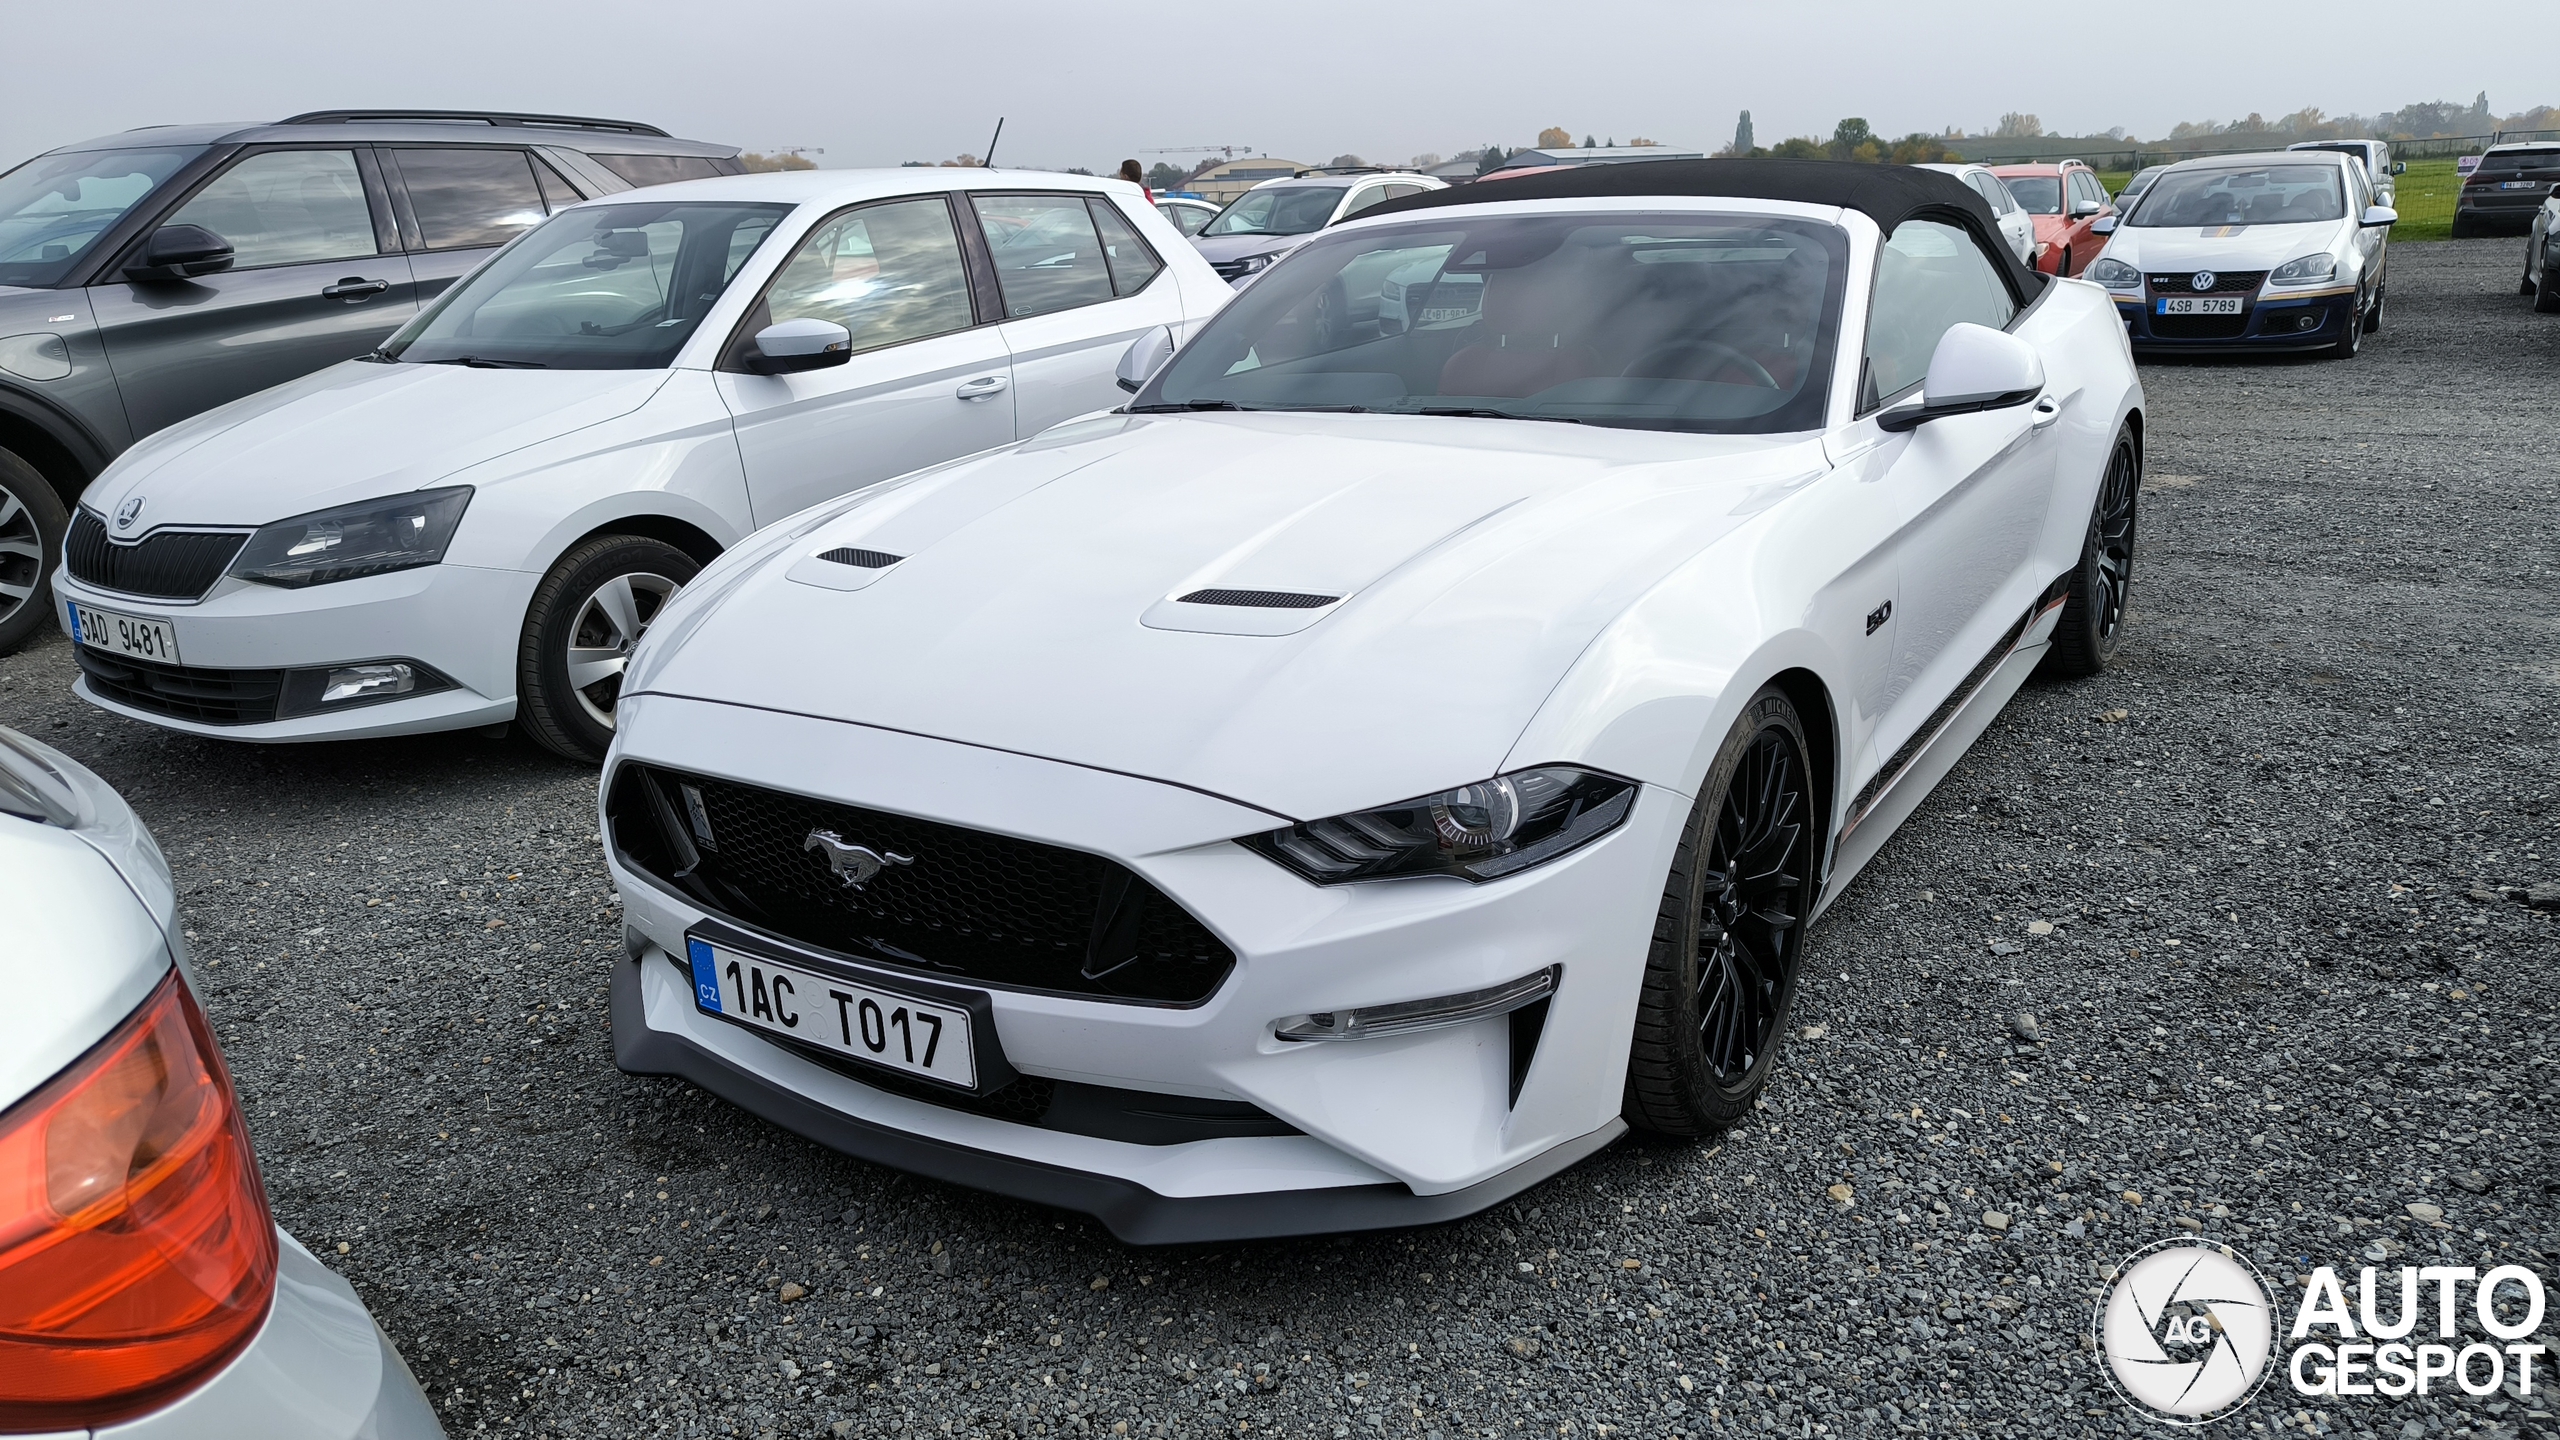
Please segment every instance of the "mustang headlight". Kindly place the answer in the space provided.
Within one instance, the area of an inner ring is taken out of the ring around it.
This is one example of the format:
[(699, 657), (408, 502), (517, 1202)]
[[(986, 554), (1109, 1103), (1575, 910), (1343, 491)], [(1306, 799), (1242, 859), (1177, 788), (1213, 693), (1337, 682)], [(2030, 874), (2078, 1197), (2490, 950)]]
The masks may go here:
[(472, 495), (471, 486), (414, 492), (313, 513), (267, 525), (253, 534), (227, 573), (249, 581), (287, 588), (298, 588), (440, 563)]
[(2277, 267), (2269, 276), (2270, 283), (2278, 285), (2300, 285), (2333, 281), (2338, 273), (2335, 257), (2327, 252), (2297, 258)]
[(2084, 277), (2108, 289), (2139, 289), (2142, 284), (2142, 274), (2136, 267), (2114, 257), (2102, 257), (2090, 265), (2084, 273)]
[(1239, 842), (1318, 884), (1424, 875), (1448, 875), (1475, 882), (1499, 879), (1571, 852), (1620, 825), (1632, 807), (1636, 782), (1573, 767), (1551, 766), (1520, 771), (1433, 795), (1245, 837)]

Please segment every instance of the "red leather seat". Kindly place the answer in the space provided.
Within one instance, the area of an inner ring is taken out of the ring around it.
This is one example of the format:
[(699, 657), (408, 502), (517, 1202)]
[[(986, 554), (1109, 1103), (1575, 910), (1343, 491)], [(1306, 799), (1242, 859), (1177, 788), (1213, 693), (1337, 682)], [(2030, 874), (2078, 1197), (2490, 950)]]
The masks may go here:
[(1597, 353), (1588, 345), (1564, 342), (1562, 318), (1552, 313), (1555, 302), (1530, 275), (1516, 273), (1487, 275), (1475, 342), (1449, 356), (1441, 372), (1439, 393), (1444, 396), (1525, 397), (1562, 383), (1601, 374)]

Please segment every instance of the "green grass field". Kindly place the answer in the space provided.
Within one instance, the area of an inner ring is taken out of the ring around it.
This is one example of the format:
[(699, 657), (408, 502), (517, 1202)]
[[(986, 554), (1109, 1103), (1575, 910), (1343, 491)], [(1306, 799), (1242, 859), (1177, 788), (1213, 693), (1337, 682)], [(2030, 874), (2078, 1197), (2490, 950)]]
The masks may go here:
[[(2408, 161), (2406, 171), (2396, 178), (2396, 207), (2400, 218), (2390, 234), (2394, 241), (2423, 241), (2448, 239), (2460, 180), (2453, 157)], [(2119, 192), (2131, 177), (2131, 171), (2100, 172), (2100, 178), (2111, 194)]]

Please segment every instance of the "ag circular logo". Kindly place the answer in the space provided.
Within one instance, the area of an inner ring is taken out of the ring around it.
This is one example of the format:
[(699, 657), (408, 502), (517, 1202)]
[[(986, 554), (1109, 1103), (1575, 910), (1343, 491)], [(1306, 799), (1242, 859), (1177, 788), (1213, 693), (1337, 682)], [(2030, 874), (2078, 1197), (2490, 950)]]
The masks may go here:
[(2217, 281), (2216, 273), (2209, 270), (2201, 270), (2191, 275), (2191, 285), (2194, 290), (2201, 292), (2213, 289)]
[(2094, 1339), (2116, 1389), (2127, 1401), (2153, 1417), (2172, 1424), (2201, 1425), (2229, 1414), (2249, 1398), (2269, 1371), (2279, 1315), (2275, 1297), (2253, 1267), (2228, 1248), (2181, 1240), (2157, 1242), (2130, 1256), (2099, 1296)]

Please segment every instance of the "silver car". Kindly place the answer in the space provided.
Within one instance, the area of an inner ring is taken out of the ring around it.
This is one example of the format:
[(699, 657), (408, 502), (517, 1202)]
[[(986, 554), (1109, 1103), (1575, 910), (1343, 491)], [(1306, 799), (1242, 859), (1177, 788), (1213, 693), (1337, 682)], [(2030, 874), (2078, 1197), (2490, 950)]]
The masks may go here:
[(246, 1127), (218, 1047), (193, 993), (169, 869), (151, 836), (111, 787), (60, 753), (0, 727), (0, 988), (12, 998), (0, 1011), (0, 1432), (65, 1432), (108, 1440), (437, 1440), (443, 1433), (420, 1386), (348, 1284), (273, 1223)]
[(1237, 199), (1191, 237), (1194, 244), (1222, 278), (1239, 288), (1324, 228), (1356, 216), (1382, 202), (1449, 186), (1445, 181), (1420, 173), (1322, 167), (1264, 182)]

